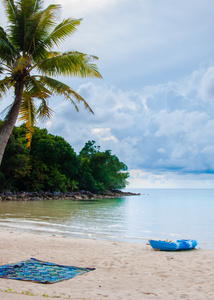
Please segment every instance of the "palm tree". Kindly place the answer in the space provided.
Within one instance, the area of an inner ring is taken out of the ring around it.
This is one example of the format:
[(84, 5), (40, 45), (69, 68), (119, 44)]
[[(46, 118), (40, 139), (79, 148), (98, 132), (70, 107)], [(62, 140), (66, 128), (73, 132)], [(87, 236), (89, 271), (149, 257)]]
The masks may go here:
[(0, 164), (9, 138), (19, 115), (22, 121), (24, 121), (28, 130), (27, 140), (30, 144), (31, 134), (37, 118), (51, 117), (52, 111), (48, 105), (49, 98), (53, 95), (62, 95), (66, 100), (70, 100), (78, 111), (77, 103), (83, 102), (85, 108), (93, 113), (93, 111), (84, 99), (67, 85), (53, 78), (56, 76), (60, 76), (101, 77), (97, 67), (93, 61), (99, 58), (75, 51), (61, 52), (54, 51), (54, 48), (60, 44), (67, 37), (75, 32), (82, 19), (75, 19), (69, 18), (65, 19), (60, 23), (56, 25), (56, 17), (61, 5), (50, 5), (45, 10), (42, 6), (42, 0), (3, 0), (6, 14), (8, 18), (8, 26), (6, 31), (0, 26), (0, 73), (1, 77), (0, 84), (0, 99), (12, 88), (14, 89), (14, 100), (8, 109), (6, 116), (0, 128)]

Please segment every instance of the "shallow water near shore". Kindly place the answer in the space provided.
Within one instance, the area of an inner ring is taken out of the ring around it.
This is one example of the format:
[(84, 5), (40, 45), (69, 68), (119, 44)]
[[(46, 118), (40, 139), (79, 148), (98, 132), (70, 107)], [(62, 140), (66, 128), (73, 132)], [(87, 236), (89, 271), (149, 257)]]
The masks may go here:
[(207, 249), (214, 249), (214, 189), (137, 189), (130, 192), (140, 192), (141, 196), (133, 196), (111, 199), (104, 199), (84, 201), (60, 200), (52, 200), (33, 202), (17, 202), (10, 201), (0, 202), (0, 229), (15, 230), (28, 232), (80, 238), (87, 238), (136, 243), (146, 243), (148, 239), (167, 239), (171, 240), (175, 239), (188, 238), (197, 240), (200, 248)]

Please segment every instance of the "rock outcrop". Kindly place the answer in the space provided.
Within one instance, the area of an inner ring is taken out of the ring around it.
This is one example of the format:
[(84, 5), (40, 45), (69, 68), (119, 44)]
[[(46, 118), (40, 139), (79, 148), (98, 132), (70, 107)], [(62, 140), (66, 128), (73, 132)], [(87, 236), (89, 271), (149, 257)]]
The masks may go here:
[(42, 191), (36, 192), (11, 192), (1, 193), (0, 196), (0, 201), (33, 201), (54, 200), (64, 199), (77, 200), (83, 200), (102, 199), (115, 198), (127, 196), (139, 195), (141, 195), (137, 193), (125, 192), (118, 190), (112, 191), (108, 191), (101, 193), (97, 193), (95, 194), (88, 191), (87, 191), (81, 190), (83, 191), (73, 192), (68, 192), (64, 193), (58, 192), (46, 192)]

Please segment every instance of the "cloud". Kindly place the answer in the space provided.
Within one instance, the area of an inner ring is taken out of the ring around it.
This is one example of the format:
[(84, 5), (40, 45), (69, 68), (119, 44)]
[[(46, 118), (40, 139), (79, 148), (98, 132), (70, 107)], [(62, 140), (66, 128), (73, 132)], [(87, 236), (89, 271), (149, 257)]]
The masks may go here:
[(98, 138), (101, 142), (104, 141), (112, 141), (117, 142), (117, 140), (115, 136), (111, 134), (111, 129), (109, 128), (94, 128), (96, 129), (92, 129), (92, 134)]
[[(123, 91), (107, 85), (97, 85), (90, 83), (81, 85), (78, 91), (89, 103), (93, 108), (95, 115), (90, 114), (83, 110), (78, 114), (72, 110), (69, 103), (62, 103), (55, 107), (56, 114), (49, 124), (49, 129), (56, 134), (62, 135), (69, 141), (76, 151), (80, 150), (88, 140), (95, 140), (102, 150), (109, 149), (118, 156), (120, 160), (127, 164), (132, 175), (131, 182), (140, 183), (145, 174), (150, 174), (148, 180), (156, 184), (167, 182), (170, 173), (186, 176), (193, 174), (207, 174), (214, 173), (214, 164), (212, 160), (214, 136), (214, 124), (212, 103), (204, 105), (199, 92), (209, 69), (195, 71), (182, 81), (154, 86), (148, 86), (140, 93)], [(137, 175), (141, 174), (141, 179), (134, 177), (135, 170), (139, 170)], [(193, 78), (197, 78), (198, 85), (195, 81)]]
[(169, 172), (169, 173), (166, 172), (162, 174), (156, 174), (153, 172), (144, 172), (144, 173), (140, 170), (131, 170), (130, 173), (129, 185), (127, 186), (127, 190), (134, 188), (184, 188), (182, 189), (189, 188), (196, 188), (200, 189), (207, 188), (213, 188), (213, 178), (212, 174), (186, 174), (184, 175), (176, 173)]
[(214, 67), (210, 67), (206, 72), (202, 78), (201, 81), (199, 89), (199, 96), (202, 100), (206, 102), (210, 101), (213, 102), (214, 96)]
[[(84, 18), (77, 32), (67, 41), (63, 45), (62, 49), (75, 49), (87, 53), (96, 55), (100, 58), (98, 65), (106, 83), (117, 87), (127, 91), (134, 90), (138, 92), (145, 86), (174, 81), (182, 78), (191, 72), (204, 62), (209, 62), (213, 60), (214, 46), (211, 42), (213, 37), (213, 15), (214, 3), (210, 0), (206, 0), (206, 5), (198, 0), (197, 3), (193, 0), (187, 1), (181, 0), (174, 2), (167, 0), (158, 1), (136, 0), (99, 0), (60, 0), (62, 7), (62, 17)], [(46, 0), (44, 4), (59, 3), (59, 0)], [(78, 85), (82, 84), (78, 81)]]

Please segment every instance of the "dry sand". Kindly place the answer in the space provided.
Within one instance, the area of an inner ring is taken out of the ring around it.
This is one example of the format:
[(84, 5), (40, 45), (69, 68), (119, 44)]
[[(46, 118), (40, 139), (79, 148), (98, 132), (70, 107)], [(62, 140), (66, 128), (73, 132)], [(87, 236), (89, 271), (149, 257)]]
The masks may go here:
[(203, 250), (199, 249), (195, 250), (178, 252), (161, 252), (152, 250), (149, 245), (111, 242), (92, 240), (75, 239), (51, 236), (29, 234), (17, 232), (0, 231), (0, 265), (16, 262), (28, 259), (32, 257), (42, 260), (65, 265), (69, 265), (81, 267), (93, 267), (97, 269), (83, 275), (77, 276), (72, 279), (53, 284), (41, 284), (0, 278), (0, 300), (26, 300), (30, 299), (41, 300), (54, 298), (69, 299), (85, 299), (98, 300), (107, 299), (112, 300), (116, 299), (131, 300), (152, 300), (156, 299), (173, 300), (180, 299), (203, 300), (214, 300), (214, 250)]

